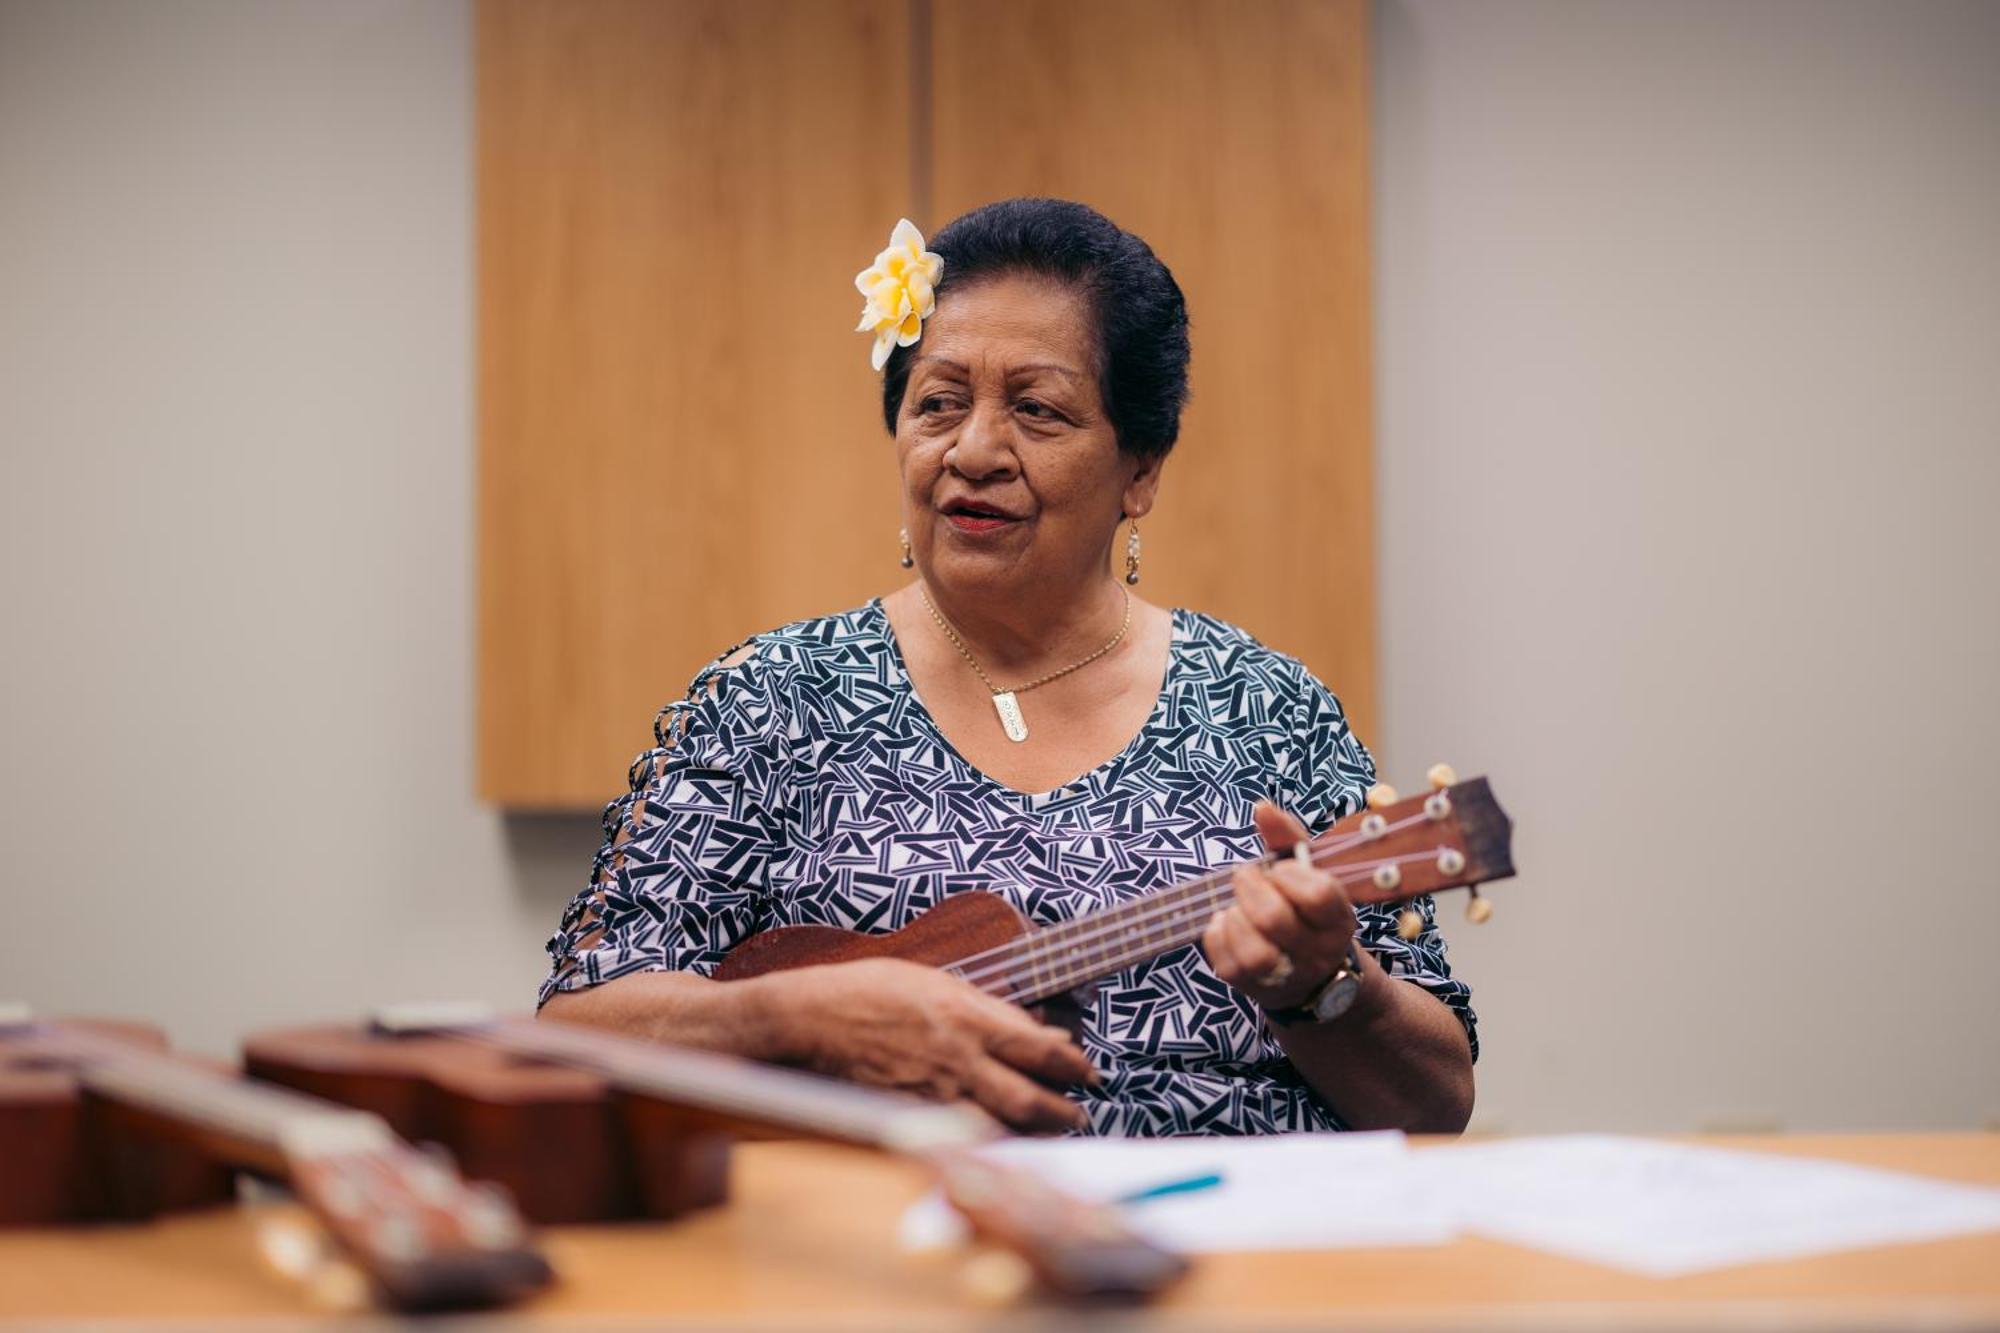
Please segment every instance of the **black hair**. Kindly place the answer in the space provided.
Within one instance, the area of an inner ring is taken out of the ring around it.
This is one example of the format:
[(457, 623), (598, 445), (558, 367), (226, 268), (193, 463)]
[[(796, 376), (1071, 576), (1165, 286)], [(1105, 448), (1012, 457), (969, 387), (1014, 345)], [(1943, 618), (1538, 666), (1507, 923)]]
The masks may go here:
[[(1097, 339), (1099, 380), (1105, 409), (1121, 449), (1144, 458), (1164, 457), (1177, 440), (1181, 412), (1187, 398), (1188, 320), (1184, 296), (1169, 270), (1143, 241), (1084, 204), (1048, 198), (1017, 198), (985, 205), (953, 220), (928, 242), (944, 263), (938, 293), (1008, 273), (1032, 273), (1050, 277), (1080, 290), (1093, 311)], [(894, 434), (912, 362), (922, 343), (894, 349), (883, 370), (884, 424)]]

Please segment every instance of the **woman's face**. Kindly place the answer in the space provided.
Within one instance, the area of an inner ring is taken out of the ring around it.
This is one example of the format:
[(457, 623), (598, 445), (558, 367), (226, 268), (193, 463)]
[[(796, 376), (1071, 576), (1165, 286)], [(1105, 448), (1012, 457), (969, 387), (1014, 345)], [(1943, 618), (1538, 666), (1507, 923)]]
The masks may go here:
[(895, 429), (906, 523), (917, 560), (927, 581), (970, 596), (1079, 591), (1103, 575), (1120, 514), (1140, 517), (1151, 509), (1159, 467), (1122, 453), (1102, 405), (1090, 312), (1082, 297), (1058, 282), (1032, 275), (1003, 275), (943, 293), (917, 347)]

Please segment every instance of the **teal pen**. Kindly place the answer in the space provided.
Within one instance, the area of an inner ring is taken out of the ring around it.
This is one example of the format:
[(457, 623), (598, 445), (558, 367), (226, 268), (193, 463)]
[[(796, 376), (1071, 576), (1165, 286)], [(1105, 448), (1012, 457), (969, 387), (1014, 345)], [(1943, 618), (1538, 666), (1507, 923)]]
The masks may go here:
[(1215, 1187), (1223, 1183), (1223, 1176), (1217, 1172), (1168, 1182), (1145, 1188), (1119, 1197), (1114, 1201), (1119, 1204), (1130, 1204), (1167, 1196), (1187, 1193)]

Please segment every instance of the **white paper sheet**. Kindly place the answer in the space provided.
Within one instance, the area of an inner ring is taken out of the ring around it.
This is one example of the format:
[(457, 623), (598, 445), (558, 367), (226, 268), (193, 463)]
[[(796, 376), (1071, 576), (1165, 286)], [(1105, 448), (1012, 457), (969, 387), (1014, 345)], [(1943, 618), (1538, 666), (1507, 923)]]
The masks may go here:
[(1657, 1278), (1867, 1246), (1927, 1240), (2000, 1228), (2000, 1192), (1821, 1160), (1770, 1155), (1617, 1136), (1575, 1135), (1443, 1147), (1412, 1154), (1435, 1196), (1444, 1199), (1466, 1229), (1505, 1241)]
[[(1050, 1183), (1091, 1202), (1109, 1202), (1150, 1187), (1213, 1173), (1224, 1177), (1216, 1187), (1122, 1205), (1122, 1215), (1134, 1229), (1159, 1244), (1190, 1253), (1247, 1250), (1315, 1249), (1444, 1244), (1456, 1232), (1445, 1210), (1429, 1192), (1400, 1133), (1279, 1135), (1260, 1138), (1221, 1138), (1009, 1140), (982, 1151), (992, 1158), (1032, 1170)], [(922, 1250), (957, 1241), (964, 1227), (935, 1194), (912, 1206), (902, 1222), (905, 1247)]]

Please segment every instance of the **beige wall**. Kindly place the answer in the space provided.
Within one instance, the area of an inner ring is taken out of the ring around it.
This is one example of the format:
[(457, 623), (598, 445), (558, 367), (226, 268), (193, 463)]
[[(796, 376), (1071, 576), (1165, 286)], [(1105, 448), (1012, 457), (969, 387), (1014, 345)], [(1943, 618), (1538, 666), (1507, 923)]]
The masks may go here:
[[(0, 625), (4, 625), (0, 987), (49, 1010), (155, 1015), (182, 1039), (220, 1050), (247, 1025), (349, 1011), (374, 995), (527, 997), (556, 890), (538, 895), (537, 829), (511, 843), (470, 796), (470, 99), (468, 19), (463, 5), (422, 2), (0, 4), (0, 523)], [(580, 874), (567, 848), (561, 879)]]
[(1489, 1043), (1481, 1074), (1482, 1120), (1510, 1128), (1779, 1122), (1794, 1127), (1971, 1125), (1999, 1119), (2000, 863), (1988, 849), (2000, 792), (2000, 529), (2000, 5), (1918, 3), (1497, 4), (1394, 0), (1378, 9), (1378, 341), (1384, 670), (1390, 766), (1409, 773), (1438, 753), (1493, 772), (1519, 823), (1522, 874), (1482, 933), (1460, 926), (1456, 958), (1477, 985)]
[[(1996, 782), (2000, 545), (1983, 514), (2000, 482), (1999, 7), (1884, 3), (1856, 6), (1387, 4), (1378, 12), (1378, 320), (1386, 767), (1411, 775), (1437, 755), (1492, 772), (1520, 822), (1524, 869), (1484, 932), (1454, 932), (1487, 1024), (1482, 1116), (1507, 1127), (1974, 1124), (2000, 1116), (2000, 1064), (1983, 1022), (2000, 1004), (1986, 949), (2000, 934), (2000, 872), (1980, 845)], [(246, 1025), (345, 1012), (378, 997), (459, 995), (524, 1002), (540, 970), (539, 944), (596, 838), (583, 820), (502, 822), (470, 800), (470, 60), (465, 9), (452, 3), (0, 3), (0, 812), (0, 987), (52, 1010), (154, 1014), (185, 1041), (220, 1051)]]

